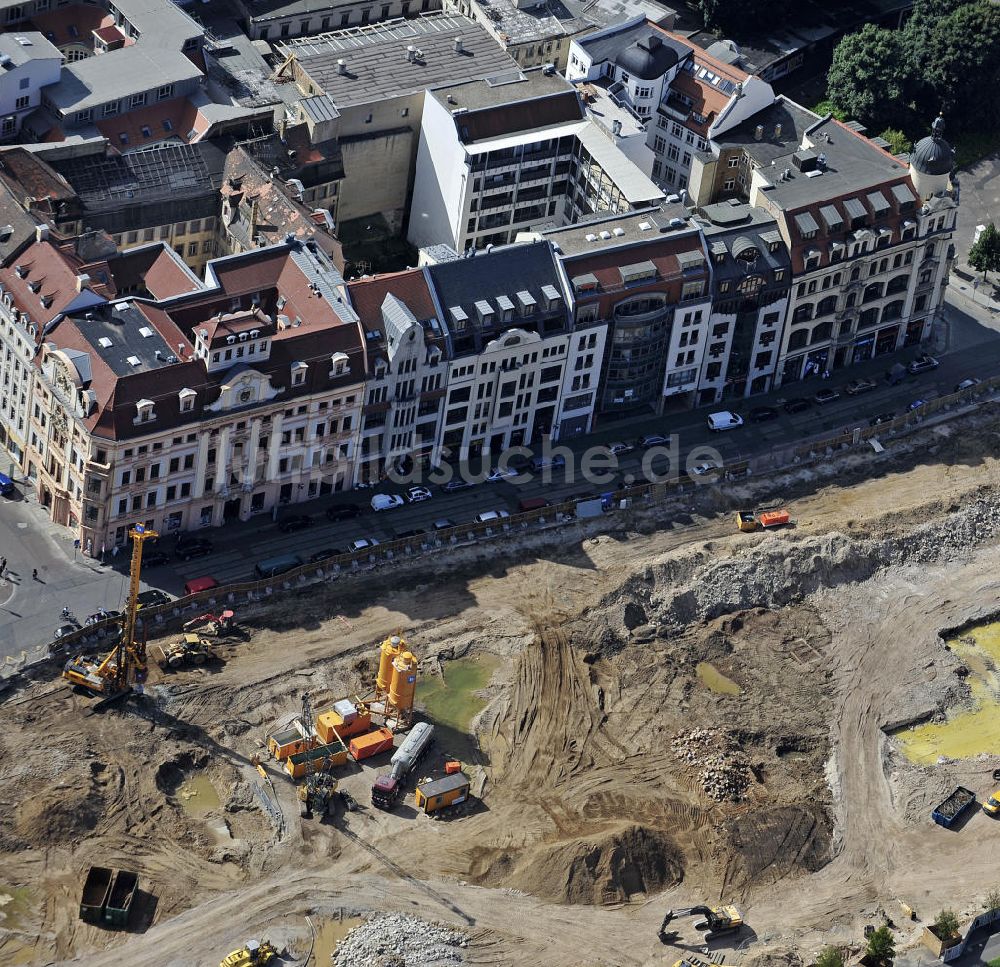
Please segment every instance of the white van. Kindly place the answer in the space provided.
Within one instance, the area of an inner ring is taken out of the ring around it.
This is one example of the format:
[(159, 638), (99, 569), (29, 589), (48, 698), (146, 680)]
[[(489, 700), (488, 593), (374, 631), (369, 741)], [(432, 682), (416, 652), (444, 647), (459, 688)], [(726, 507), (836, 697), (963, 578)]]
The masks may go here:
[(491, 510), (477, 515), (475, 519), (476, 523), (484, 524), (499, 521), (510, 516), (508, 512), (504, 510), (497, 511)]
[(737, 413), (730, 411), (720, 411), (722, 412), (713, 413), (708, 416), (708, 427), (711, 431), (716, 432), (737, 428), (743, 425), (743, 418)]

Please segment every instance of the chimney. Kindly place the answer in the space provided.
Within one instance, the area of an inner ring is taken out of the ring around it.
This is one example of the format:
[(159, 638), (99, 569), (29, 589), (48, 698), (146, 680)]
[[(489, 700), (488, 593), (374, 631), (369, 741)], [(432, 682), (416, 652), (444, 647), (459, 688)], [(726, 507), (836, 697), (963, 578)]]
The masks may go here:
[(755, 140), (759, 141), (762, 140), (764, 131), (763, 125), (758, 124), (755, 128), (754, 134)]
[(458, 36), (454, 38), (454, 52), (461, 54), (464, 50), (462, 37)]
[(46, 224), (36, 225), (36, 241), (41, 242), (46, 241), (49, 237), (49, 226)]
[(776, 123), (774, 131), (774, 135), (775, 139), (780, 139), (781, 135), (782, 127), (781, 123)]
[(619, 119), (614, 119), (612, 123), (612, 129), (613, 135), (617, 137), (621, 135), (622, 129), (622, 123)]
[(337, 66), (338, 74), (343, 75), (347, 75), (348, 72), (346, 62), (343, 58), (337, 59)]
[(80, 292), (89, 287), (91, 280), (88, 274), (83, 273), (76, 276), (76, 291)]

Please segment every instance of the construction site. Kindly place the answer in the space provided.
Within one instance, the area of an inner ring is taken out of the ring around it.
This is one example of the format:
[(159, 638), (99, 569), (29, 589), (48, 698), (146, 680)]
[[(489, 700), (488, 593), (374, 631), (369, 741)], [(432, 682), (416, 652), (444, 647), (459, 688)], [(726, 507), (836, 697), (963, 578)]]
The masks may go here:
[(931, 811), (959, 785), (986, 801), (1000, 763), (1000, 634), (990, 624), (1000, 612), (1000, 407), (988, 405), (885, 443), (883, 453), (848, 449), (764, 478), (693, 486), (672, 502), (640, 504), (596, 520), (395, 563), (222, 614), (141, 644), (126, 615), (123, 642), (104, 656), (35, 668), (1, 696), (0, 719), (0, 964), (313, 965), (635, 967), (678, 964), (807, 965), (829, 943), (860, 952), (865, 929), (892, 920), (901, 951), (944, 906), (962, 917), (981, 911), (984, 893), (1000, 885), (994, 862), (1000, 826), (980, 810), (950, 831), (934, 824)]

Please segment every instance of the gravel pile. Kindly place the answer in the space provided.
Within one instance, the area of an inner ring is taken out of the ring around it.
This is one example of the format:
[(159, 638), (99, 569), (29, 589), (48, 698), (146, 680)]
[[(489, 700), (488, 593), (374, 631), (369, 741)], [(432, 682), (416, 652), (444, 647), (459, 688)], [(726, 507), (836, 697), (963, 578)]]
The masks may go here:
[(707, 794), (716, 801), (741, 802), (750, 783), (751, 775), (749, 763), (745, 755), (725, 732), (717, 729), (697, 729), (677, 735), (672, 741), (672, 749), (676, 758), (697, 767), (697, 779)]
[(333, 958), (334, 967), (450, 967), (464, 963), (463, 949), (468, 945), (468, 938), (460, 932), (412, 917), (398, 914), (376, 914), (352, 930), (339, 944)]

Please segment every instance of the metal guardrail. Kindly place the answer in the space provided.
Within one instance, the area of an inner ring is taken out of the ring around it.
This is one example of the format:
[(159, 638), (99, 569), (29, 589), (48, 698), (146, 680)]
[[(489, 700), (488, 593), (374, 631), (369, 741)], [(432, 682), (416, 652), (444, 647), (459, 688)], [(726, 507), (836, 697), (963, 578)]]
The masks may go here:
[[(469, 546), (481, 539), (521, 533), (533, 524), (558, 523), (576, 516), (577, 504), (585, 498), (576, 498), (542, 508), (512, 515), (498, 522), (462, 524), (427, 535), (384, 542), (373, 548), (337, 555), (320, 563), (303, 565), (277, 577), (233, 583), (179, 598), (166, 604), (141, 609), (139, 616), (144, 632), (160, 630), (209, 609), (245, 602), (258, 603), (276, 593), (299, 590), (313, 581), (334, 580), (341, 576), (447, 547)], [(724, 479), (734, 479), (748, 474), (753, 464), (777, 453), (790, 453), (794, 462), (812, 460), (827, 452), (863, 443), (875, 437), (911, 428), (930, 416), (1000, 389), (1000, 375), (955, 393), (928, 401), (925, 405), (884, 424), (854, 428), (826, 438), (790, 448), (777, 448), (756, 458), (729, 464), (724, 468)], [(118, 624), (113, 620), (87, 626), (48, 645), (45, 652), (29, 664), (47, 659), (51, 655), (67, 655), (81, 646), (97, 645), (118, 631)], [(639, 483), (610, 492), (612, 508), (623, 500), (666, 500), (683, 492), (692, 483), (683, 480)], [(768, 472), (779, 470), (781, 466), (768, 467)]]

